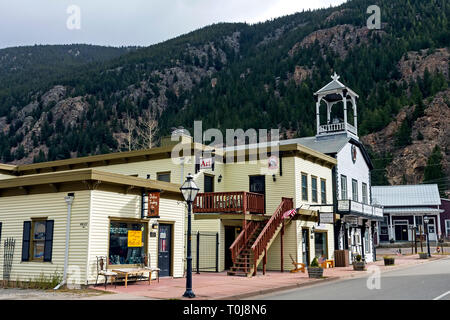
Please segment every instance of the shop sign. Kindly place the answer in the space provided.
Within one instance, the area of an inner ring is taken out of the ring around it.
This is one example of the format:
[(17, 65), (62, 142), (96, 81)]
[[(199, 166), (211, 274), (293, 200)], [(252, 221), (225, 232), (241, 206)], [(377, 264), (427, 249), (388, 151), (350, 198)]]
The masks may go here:
[(329, 224), (333, 224), (334, 222), (334, 213), (332, 213), (320, 212), (320, 224), (324, 223)]
[(147, 217), (157, 217), (160, 215), (159, 214), (160, 192), (149, 192), (148, 197), (148, 210)]
[(207, 169), (212, 169), (212, 165), (213, 161), (212, 157), (208, 157), (210, 158), (200, 158), (200, 170)]
[(129, 230), (128, 233), (128, 247), (142, 247), (142, 231), (134, 230)]
[(268, 169), (270, 170), (274, 170), (278, 169), (279, 165), (279, 158), (276, 156), (271, 156), (268, 160)]

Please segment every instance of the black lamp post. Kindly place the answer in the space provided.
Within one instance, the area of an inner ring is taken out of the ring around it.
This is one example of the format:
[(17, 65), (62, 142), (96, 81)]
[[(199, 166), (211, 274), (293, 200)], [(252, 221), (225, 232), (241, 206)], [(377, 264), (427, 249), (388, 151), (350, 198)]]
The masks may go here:
[(193, 176), (189, 173), (184, 184), (180, 188), (183, 196), (188, 205), (188, 229), (187, 233), (188, 237), (187, 242), (187, 265), (186, 286), (186, 290), (183, 296), (185, 297), (192, 298), (196, 297), (192, 289), (192, 267), (191, 244), (191, 212), (192, 204), (199, 190), (198, 186), (197, 186), (193, 180)]
[(424, 216), (423, 220), (425, 224), (426, 231), (427, 243), (428, 257), (431, 257), (430, 245), (429, 240), (429, 234), (428, 229), (429, 217), (425, 216)]

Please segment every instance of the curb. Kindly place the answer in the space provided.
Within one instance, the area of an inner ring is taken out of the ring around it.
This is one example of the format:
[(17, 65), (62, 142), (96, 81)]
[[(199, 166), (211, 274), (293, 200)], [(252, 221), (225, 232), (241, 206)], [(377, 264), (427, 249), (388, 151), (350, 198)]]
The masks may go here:
[[(359, 278), (367, 276), (367, 272), (362, 272), (362, 274), (354, 274), (346, 276), (335, 276), (315, 281), (304, 283), (298, 283), (290, 285), (268, 289), (264, 289), (252, 292), (230, 296), (218, 298), (213, 300), (235, 300), (247, 298), (262, 295), (273, 293), (273, 292), (284, 291), (297, 288), (302, 288), (340, 280), (343, 281), (348, 279), (352, 279)], [(405, 269), (416, 266), (428, 263), (442, 259), (441, 257), (432, 257), (422, 262), (415, 264), (403, 266), (396, 266), (391, 269), (383, 270), (382, 273), (393, 271), (401, 269)]]
[(284, 291), (286, 290), (298, 288), (311, 286), (322, 283), (334, 281), (340, 279), (340, 277), (330, 277), (323, 279), (305, 283), (297, 283), (290, 285), (280, 287), (265, 289), (263, 289), (256, 291), (240, 294), (229, 296), (218, 298), (213, 300), (235, 300), (247, 298), (249, 297), (262, 295), (271, 293), (279, 291)]

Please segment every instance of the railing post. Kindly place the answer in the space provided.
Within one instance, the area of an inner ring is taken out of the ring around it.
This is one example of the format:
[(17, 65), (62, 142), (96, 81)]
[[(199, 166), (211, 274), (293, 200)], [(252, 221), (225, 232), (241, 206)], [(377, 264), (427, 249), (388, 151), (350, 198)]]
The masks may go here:
[(201, 232), (197, 231), (197, 239), (196, 256), (196, 272), (197, 274), (201, 273), (199, 271), (199, 259), (200, 253), (199, 255), (200, 249), (199, 251), (200, 245), (200, 233)]
[(263, 265), (263, 275), (267, 274), (266, 273), (266, 269), (267, 257), (267, 248), (264, 248), (264, 252)]
[(216, 272), (219, 272), (219, 234), (217, 231), (216, 236)]

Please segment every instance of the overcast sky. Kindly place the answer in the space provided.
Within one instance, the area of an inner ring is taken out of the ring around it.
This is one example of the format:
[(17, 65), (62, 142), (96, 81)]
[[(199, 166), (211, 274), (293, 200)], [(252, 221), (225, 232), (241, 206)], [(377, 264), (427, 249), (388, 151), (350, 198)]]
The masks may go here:
[[(160, 42), (216, 22), (241, 22), (254, 23), (312, 8), (320, 8), (338, 5), (346, 0), (0, 0), (0, 48), (15, 46), (41, 44), (59, 44), (82, 43), (117, 46), (128, 45), (136, 45), (145, 46)], [(80, 29), (74, 28), (77, 24), (76, 13), (67, 9), (72, 5), (76, 5), (80, 10)], [(72, 29), (67, 28), (68, 19)]]

